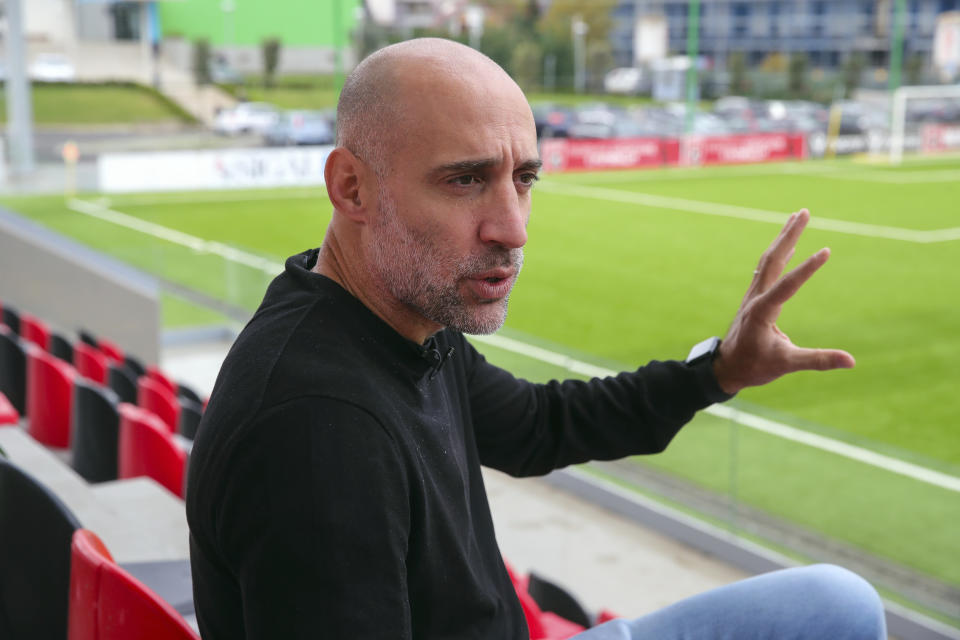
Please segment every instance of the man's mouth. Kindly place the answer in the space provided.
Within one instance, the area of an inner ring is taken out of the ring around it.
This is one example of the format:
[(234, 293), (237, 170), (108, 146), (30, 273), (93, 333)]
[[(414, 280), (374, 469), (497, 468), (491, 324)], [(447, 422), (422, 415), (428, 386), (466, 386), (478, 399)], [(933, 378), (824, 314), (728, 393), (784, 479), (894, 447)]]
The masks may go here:
[(512, 287), (516, 272), (508, 268), (498, 268), (470, 276), (467, 280), (472, 291), (478, 299), (491, 301), (503, 298), (507, 295)]

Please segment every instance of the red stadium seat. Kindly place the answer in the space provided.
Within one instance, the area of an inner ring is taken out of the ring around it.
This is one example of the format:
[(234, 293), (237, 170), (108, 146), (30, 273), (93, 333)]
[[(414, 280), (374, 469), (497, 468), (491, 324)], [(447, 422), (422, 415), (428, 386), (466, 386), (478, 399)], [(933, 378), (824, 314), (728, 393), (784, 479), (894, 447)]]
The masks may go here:
[(525, 578), (518, 575), (505, 560), (505, 565), (515, 589), (528, 625), (530, 640), (563, 640), (571, 637), (585, 630), (583, 626), (569, 621), (554, 613), (542, 611), (527, 590), (527, 582)]
[(120, 424), (118, 450), (118, 475), (120, 479), (144, 476), (150, 477), (179, 497), (183, 497), (186, 454), (176, 443), (163, 421), (150, 411), (127, 403), (119, 404)]
[(74, 533), (71, 551), (71, 574), (69, 600), (68, 640), (199, 640), (199, 636), (169, 604), (115, 563), (101, 540), (92, 531), (80, 529)]
[(27, 381), (26, 385), (28, 425), (28, 432), (37, 441), (48, 446), (66, 448), (70, 446), (70, 424), (72, 409), (73, 385), (76, 374), (75, 368), (34, 345), (29, 345), (27, 351)]
[(137, 405), (152, 412), (161, 418), (168, 428), (170, 433), (176, 433), (179, 420), (180, 406), (175, 394), (170, 392), (164, 385), (147, 376), (143, 376), (137, 382)]
[(123, 365), (125, 357), (123, 350), (114, 343), (106, 339), (100, 338), (97, 341), (97, 345), (99, 349), (108, 359)]
[(76, 368), (78, 374), (102, 385), (107, 383), (108, 360), (106, 356), (97, 349), (79, 341), (74, 347), (74, 354), (73, 363)]
[(1, 391), (0, 394), (0, 426), (7, 425), (14, 425), (18, 424), (20, 418), (19, 414), (13, 405)]
[(157, 367), (151, 365), (146, 367), (146, 376), (168, 389), (175, 398), (179, 395), (179, 385), (161, 370)]
[(22, 313), (20, 319), (21, 324), (20, 333), (21, 337), (35, 344), (45, 350), (49, 350), (50, 338), (50, 329), (43, 321), (36, 317), (27, 313)]

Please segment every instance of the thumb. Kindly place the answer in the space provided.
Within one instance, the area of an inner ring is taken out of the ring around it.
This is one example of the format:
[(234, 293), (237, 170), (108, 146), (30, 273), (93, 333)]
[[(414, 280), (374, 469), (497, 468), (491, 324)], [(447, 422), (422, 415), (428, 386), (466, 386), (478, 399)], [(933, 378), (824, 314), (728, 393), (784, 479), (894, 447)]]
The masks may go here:
[(791, 356), (789, 361), (790, 371), (811, 370), (821, 371), (844, 368), (853, 368), (856, 363), (854, 357), (846, 351), (831, 349), (821, 349), (797, 348)]

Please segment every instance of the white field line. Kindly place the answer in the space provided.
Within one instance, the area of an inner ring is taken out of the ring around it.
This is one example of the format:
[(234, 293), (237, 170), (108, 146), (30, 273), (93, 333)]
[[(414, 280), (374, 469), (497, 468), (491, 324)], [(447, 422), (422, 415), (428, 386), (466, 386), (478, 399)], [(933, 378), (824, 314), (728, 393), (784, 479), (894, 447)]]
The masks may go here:
[(71, 210), (146, 234), (176, 244), (187, 247), (198, 252), (218, 255), (224, 258), (274, 275), (283, 270), (284, 265), (215, 241), (210, 241), (157, 224), (93, 203), (77, 199), (70, 199), (67, 205)]
[[(783, 225), (789, 214), (780, 212), (716, 203), (590, 186), (564, 184), (543, 180), (536, 188), (549, 192), (686, 212), (742, 219)], [(960, 227), (935, 230), (917, 230), (853, 222), (812, 216), (807, 227), (858, 236), (922, 243), (944, 242), (960, 238)]]
[[(825, 451), (922, 482), (952, 491), (960, 492), (960, 478), (923, 467), (834, 439), (816, 434), (723, 405), (713, 405), (704, 410), (711, 414), (768, 434)], [(472, 335), (470, 339), (564, 368), (571, 372), (593, 377), (615, 376), (619, 372), (580, 361), (568, 356), (499, 335)]]
[[(960, 492), (960, 478), (932, 470), (829, 438), (811, 433), (751, 414), (719, 405), (706, 408), (707, 412), (769, 434), (817, 448), (895, 473), (950, 490)], [(73, 199), (67, 203), (72, 210), (196, 250), (208, 252), (275, 274), (284, 269), (282, 265), (216, 242), (212, 242), (85, 201)], [(580, 361), (565, 355), (501, 336), (471, 336), (474, 340), (485, 343), (563, 368), (574, 373), (591, 377), (604, 377), (616, 375), (615, 371)]]
[(878, 169), (873, 171), (853, 170), (830, 170), (825, 168), (821, 171), (806, 173), (815, 177), (838, 180), (880, 183), (907, 184), (920, 184), (946, 182), (960, 182), (960, 170), (937, 170), (900, 172)]

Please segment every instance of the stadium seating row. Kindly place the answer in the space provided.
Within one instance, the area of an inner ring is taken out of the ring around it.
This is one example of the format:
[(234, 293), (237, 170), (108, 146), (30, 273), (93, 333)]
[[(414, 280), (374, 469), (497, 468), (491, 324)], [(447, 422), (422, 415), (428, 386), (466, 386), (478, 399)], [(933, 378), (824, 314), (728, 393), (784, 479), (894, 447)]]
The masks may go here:
[(94, 532), (83, 529), (74, 514), (49, 490), (28, 473), (0, 455), (0, 568), (0, 638), (67, 638), (71, 640), (116, 640), (134, 638), (149, 640), (194, 640), (200, 638), (173, 608), (117, 564)]
[(42, 320), (28, 314), (20, 314), (8, 305), (1, 305), (3, 322), (0, 326), (0, 393), (7, 395), (11, 405), (21, 415), (28, 417), (28, 431), (34, 439), (48, 447), (71, 450), (73, 468), (90, 483), (147, 475), (179, 497), (183, 496), (187, 454), (173, 435), (177, 433), (190, 441), (195, 434), (204, 406), (198, 394), (187, 386), (178, 384), (157, 367), (144, 365), (111, 342), (82, 331), (76, 344), (48, 328)]

